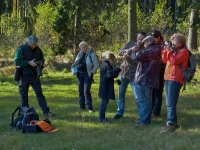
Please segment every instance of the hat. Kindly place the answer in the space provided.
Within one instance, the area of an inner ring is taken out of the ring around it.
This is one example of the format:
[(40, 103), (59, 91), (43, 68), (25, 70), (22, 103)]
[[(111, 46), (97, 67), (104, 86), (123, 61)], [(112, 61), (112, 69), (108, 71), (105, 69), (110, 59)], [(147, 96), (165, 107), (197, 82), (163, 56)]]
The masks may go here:
[(148, 36), (142, 40), (142, 43), (151, 41), (154, 42), (155, 42), (155, 38), (152, 36)]

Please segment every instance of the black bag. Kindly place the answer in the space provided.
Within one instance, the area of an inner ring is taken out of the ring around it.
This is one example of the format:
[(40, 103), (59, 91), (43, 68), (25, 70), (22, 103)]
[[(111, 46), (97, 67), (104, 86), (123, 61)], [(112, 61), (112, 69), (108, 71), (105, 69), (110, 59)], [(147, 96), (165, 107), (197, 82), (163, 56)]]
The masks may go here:
[[(12, 114), (11, 124), (9, 125), (13, 128), (16, 128), (16, 130), (20, 130), (22, 127), (23, 126), (31, 123), (29, 122), (32, 120), (39, 120), (39, 115), (38, 115), (33, 107), (24, 107), (18, 106)], [(20, 111), (18, 113), (18, 117), (14, 119), (14, 114), (18, 111), (16, 110)]]
[(19, 81), (21, 76), (21, 68), (20, 67), (16, 67), (14, 74), (14, 79), (15, 81)]

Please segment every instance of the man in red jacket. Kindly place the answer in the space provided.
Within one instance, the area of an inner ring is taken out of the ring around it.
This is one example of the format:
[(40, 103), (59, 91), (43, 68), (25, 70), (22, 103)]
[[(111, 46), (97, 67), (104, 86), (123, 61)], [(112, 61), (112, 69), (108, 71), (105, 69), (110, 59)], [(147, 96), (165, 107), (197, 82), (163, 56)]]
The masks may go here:
[(189, 52), (187, 48), (186, 47), (186, 39), (184, 35), (180, 34), (175, 34), (171, 37), (172, 47), (171, 49), (168, 44), (165, 49), (162, 53), (162, 59), (165, 64), (166, 62), (166, 67), (164, 77), (165, 82), (166, 98), (167, 114), (167, 118), (166, 127), (162, 129), (160, 133), (162, 133), (171, 132), (175, 130), (177, 126), (177, 120), (176, 105), (178, 101), (179, 94), (181, 87), (183, 84), (184, 80), (180, 66), (181, 63), (183, 67), (185, 71), (186, 70), (188, 63), (189, 56)]

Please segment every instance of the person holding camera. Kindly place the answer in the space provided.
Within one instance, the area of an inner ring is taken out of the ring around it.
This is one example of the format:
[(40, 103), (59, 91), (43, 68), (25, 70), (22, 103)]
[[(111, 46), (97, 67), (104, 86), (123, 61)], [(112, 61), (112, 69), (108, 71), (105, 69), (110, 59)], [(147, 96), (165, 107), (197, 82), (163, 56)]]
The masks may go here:
[(162, 62), (161, 53), (161, 48), (156, 44), (155, 43), (155, 38), (152, 36), (148, 36), (142, 40), (142, 44), (143, 42), (144, 44), (145, 49), (135, 54), (135, 58), (134, 59), (139, 62), (138, 63), (135, 75), (134, 81), (136, 85), (135, 87), (135, 91), (137, 95), (137, 100), (139, 119), (137, 123), (135, 124), (139, 126), (152, 124), (151, 123), (151, 106), (152, 92), (153, 88), (159, 88), (159, 83), (160, 71)]
[(184, 82), (184, 79), (182, 74), (182, 70), (180, 66), (181, 64), (184, 70), (186, 70), (187, 69), (189, 56), (189, 51), (186, 46), (186, 37), (182, 34), (177, 33), (172, 36), (171, 35), (172, 48), (169, 43), (166, 43), (166, 45), (165, 49), (162, 53), (162, 59), (165, 64), (166, 62), (166, 67), (164, 77), (165, 82), (164, 83), (166, 94), (167, 117), (167, 119), (166, 126), (159, 132), (162, 133), (172, 132), (178, 127), (177, 122), (177, 113), (176, 106), (178, 101), (180, 90)]
[(109, 99), (115, 100), (114, 82), (114, 78), (117, 78), (121, 70), (119, 67), (113, 68), (113, 66), (112, 65), (117, 61), (115, 56), (113, 53), (109, 52), (108, 52), (105, 57), (105, 58), (102, 63), (100, 70), (100, 79), (99, 94), (98, 94), (101, 99), (101, 102), (99, 112), (99, 122), (101, 123), (105, 123), (109, 122), (105, 117), (106, 108), (109, 101)]
[(29, 106), (28, 101), (28, 94), (29, 86), (31, 85), (36, 95), (39, 105), (41, 108), (45, 116), (53, 116), (56, 114), (51, 113), (48, 106), (45, 98), (42, 92), (41, 83), (39, 78), (42, 74), (41, 75), (41, 70), (45, 60), (44, 59), (43, 53), (41, 49), (37, 46), (38, 40), (38, 38), (34, 36), (29, 36), (25, 44), (22, 45), (18, 47), (15, 53), (14, 60), (14, 64), (19, 67), (20, 67), (20, 79), (18, 83), (19, 87), (19, 92), (21, 96), (21, 107), (27, 107)]
[(137, 42), (131, 41), (128, 42), (124, 47), (119, 50), (118, 55), (124, 57), (124, 59), (120, 67), (121, 69), (120, 75), (120, 79), (121, 83), (118, 88), (118, 98), (117, 102), (118, 108), (116, 114), (113, 118), (113, 119), (117, 119), (122, 118), (125, 110), (125, 96), (128, 85), (129, 84), (130, 84), (133, 94), (137, 102), (137, 97), (135, 91), (135, 85), (134, 80), (136, 69), (138, 62), (134, 60), (131, 59), (132, 55), (143, 48), (142, 44), (141, 43), (144, 38), (145, 38), (146, 34), (145, 32), (139, 32), (137, 35)]
[(96, 55), (89, 45), (84, 41), (82, 41), (79, 45), (80, 49), (81, 49), (77, 55), (75, 60), (73, 64), (72, 63), (72, 68), (76, 67), (78, 70), (76, 74), (78, 81), (79, 99), (80, 110), (84, 110), (85, 108), (85, 102), (87, 102), (87, 105), (89, 113), (93, 112), (94, 111), (92, 103), (92, 99), (90, 90), (92, 82), (93, 82), (93, 74), (95, 74), (99, 66), (99, 63)]

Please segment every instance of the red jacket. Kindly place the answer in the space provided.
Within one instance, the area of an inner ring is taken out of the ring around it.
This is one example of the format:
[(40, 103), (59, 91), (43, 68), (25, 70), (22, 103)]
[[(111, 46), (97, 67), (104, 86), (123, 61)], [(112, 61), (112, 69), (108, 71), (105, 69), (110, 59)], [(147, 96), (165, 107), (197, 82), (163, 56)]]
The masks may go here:
[(166, 63), (166, 67), (164, 76), (164, 80), (170, 80), (178, 82), (182, 84), (183, 86), (184, 78), (182, 76), (182, 72), (180, 66), (181, 63), (183, 67), (185, 71), (186, 70), (188, 63), (189, 56), (189, 52), (187, 48), (185, 47), (182, 48), (174, 51), (168, 50), (164, 50), (162, 53), (162, 57), (163, 63)]

